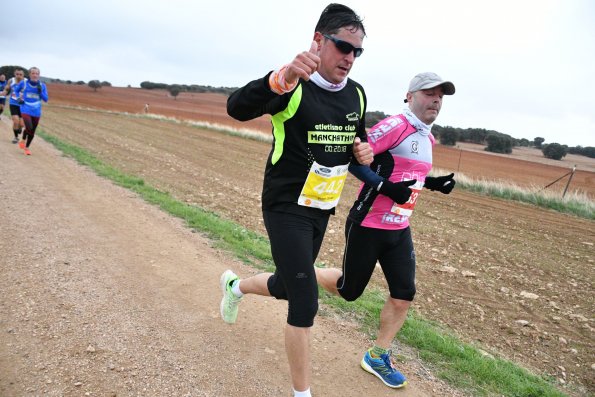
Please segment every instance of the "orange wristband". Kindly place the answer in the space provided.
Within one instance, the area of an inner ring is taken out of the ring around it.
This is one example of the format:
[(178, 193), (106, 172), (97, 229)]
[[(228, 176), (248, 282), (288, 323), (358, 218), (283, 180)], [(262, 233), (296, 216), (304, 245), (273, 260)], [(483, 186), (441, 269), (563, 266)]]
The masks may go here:
[(297, 81), (292, 84), (288, 84), (285, 80), (285, 72), (288, 66), (289, 65), (285, 65), (278, 70), (279, 71), (274, 71), (269, 77), (269, 85), (272, 91), (279, 95), (281, 95), (285, 93), (290, 92), (297, 86)]

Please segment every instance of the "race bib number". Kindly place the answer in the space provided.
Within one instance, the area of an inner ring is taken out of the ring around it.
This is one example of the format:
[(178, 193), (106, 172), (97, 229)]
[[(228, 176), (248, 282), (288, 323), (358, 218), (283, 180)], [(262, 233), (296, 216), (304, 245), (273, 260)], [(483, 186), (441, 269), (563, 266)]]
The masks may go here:
[(403, 217), (410, 217), (413, 212), (418, 197), (423, 187), (423, 182), (418, 181), (414, 184), (409, 187), (412, 191), (412, 193), (408, 201), (404, 204), (400, 204), (394, 203), (391, 209), (392, 213), (399, 215)]
[(307, 178), (301, 192), (298, 200), (298, 204), (304, 206), (322, 209), (331, 209), (335, 207), (339, 201), (346, 179), (348, 171), (348, 165), (343, 165), (332, 167), (326, 167), (314, 162), (310, 170)]

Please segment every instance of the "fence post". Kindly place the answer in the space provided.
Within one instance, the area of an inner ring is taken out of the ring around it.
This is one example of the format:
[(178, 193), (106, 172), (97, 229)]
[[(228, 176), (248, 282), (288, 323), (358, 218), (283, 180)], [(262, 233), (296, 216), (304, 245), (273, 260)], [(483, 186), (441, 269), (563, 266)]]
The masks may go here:
[(562, 196), (563, 199), (567, 191), (570, 184), (572, 178), (574, 174), (576, 169), (576, 165), (574, 165), (572, 170), (570, 176), (563, 193)]

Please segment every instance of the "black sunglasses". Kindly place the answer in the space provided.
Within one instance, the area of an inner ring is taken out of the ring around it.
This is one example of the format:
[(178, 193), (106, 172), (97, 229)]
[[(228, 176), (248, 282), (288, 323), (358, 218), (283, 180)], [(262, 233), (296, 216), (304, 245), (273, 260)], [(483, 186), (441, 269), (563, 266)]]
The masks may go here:
[(336, 38), (326, 34), (323, 34), (324, 37), (332, 41), (340, 52), (344, 54), (349, 54), (352, 52), (356, 58), (360, 56), (363, 53), (364, 49), (355, 47), (351, 44), (345, 41)]

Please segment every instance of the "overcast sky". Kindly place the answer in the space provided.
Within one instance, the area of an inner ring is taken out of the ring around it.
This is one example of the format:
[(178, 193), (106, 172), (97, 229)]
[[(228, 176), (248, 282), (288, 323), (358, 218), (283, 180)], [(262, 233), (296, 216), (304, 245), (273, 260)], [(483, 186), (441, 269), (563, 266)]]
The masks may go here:
[[(364, 18), (367, 36), (363, 43), (364, 53), (355, 63), (350, 76), (364, 86), (368, 99), (368, 109), (393, 114), (401, 112), (408, 83), (417, 72), (432, 71), (453, 82), (457, 91), (454, 96), (445, 98), (437, 124), (462, 128), (475, 127), (495, 130), (519, 138), (544, 137), (547, 143), (557, 142), (571, 146), (595, 146), (595, 2), (590, 0), (502, 0), (498, 1), (448, 0), (402, 1), (349, 0), (344, 2)], [(272, 0), (160, 0), (129, 1), (115, 0), (29, 0), (20, 7), (18, 1), (4, 4), (5, 16), (15, 15), (0, 25), (0, 35), (3, 39), (0, 61), (2, 65), (38, 66), (43, 76), (68, 80), (102, 80), (117, 86), (138, 86), (142, 81), (239, 87), (290, 61), (297, 53), (309, 48), (320, 13), (330, 1), (302, 0), (295, 2)]]

